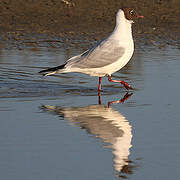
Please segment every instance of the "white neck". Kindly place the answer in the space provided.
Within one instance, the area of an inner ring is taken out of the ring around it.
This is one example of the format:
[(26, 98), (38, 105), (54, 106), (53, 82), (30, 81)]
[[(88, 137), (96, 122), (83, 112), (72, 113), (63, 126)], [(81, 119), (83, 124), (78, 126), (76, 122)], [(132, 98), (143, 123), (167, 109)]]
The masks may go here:
[(120, 11), (117, 13), (116, 21), (116, 25), (114, 30), (111, 35), (111, 38), (118, 40), (132, 40), (132, 25), (133, 21), (129, 20), (126, 19), (124, 15), (124, 12), (122, 10), (118, 10)]

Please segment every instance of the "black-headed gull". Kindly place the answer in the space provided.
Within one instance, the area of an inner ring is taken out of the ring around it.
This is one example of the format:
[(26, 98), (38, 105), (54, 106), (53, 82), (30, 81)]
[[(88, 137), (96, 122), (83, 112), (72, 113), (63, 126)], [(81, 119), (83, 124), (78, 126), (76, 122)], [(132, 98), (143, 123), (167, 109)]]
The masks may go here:
[(101, 83), (102, 77), (107, 76), (110, 82), (117, 82), (122, 84), (127, 89), (131, 89), (133, 88), (124, 81), (116, 80), (112, 80), (110, 75), (119, 70), (127, 64), (133, 54), (134, 48), (134, 44), (132, 36), (132, 24), (134, 19), (139, 18), (143, 18), (143, 16), (139, 16), (135, 10), (131, 8), (123, 8), (118, 11), (116, 18), (116, 25), (114, 31), (105, 39), (96, 44), (94, 47), (86, 51), (79, 55), (73, 57), (68, 60), (65, 64), (55, 67), (40, 71), (41, 74), (46, 75), (50, 75), (58, 73), (63, 73), (74, 72), (83, 73), (87, 74), (91, 76), (95, 76), (99, 77), (99, 82), (98, 91), (101, 91)]

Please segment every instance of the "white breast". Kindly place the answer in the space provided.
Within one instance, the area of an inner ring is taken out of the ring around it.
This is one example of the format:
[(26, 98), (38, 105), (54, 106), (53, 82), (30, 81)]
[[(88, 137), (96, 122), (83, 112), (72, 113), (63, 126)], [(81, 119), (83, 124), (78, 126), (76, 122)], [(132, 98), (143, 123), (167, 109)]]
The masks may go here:
[(98, 70), (102, 72), (103, 72), (104, 75), (110, 75), (124, 67), (129, 61), (131, 58), (133, 54), (134, 50), (134, 45), (133, 40), (129, 41), (126, 41), (129, 43), (126, 43), (125, 50), (125, 52), (123, 56), (117, 61), (112, 64), (111, 64), (100, 69)]

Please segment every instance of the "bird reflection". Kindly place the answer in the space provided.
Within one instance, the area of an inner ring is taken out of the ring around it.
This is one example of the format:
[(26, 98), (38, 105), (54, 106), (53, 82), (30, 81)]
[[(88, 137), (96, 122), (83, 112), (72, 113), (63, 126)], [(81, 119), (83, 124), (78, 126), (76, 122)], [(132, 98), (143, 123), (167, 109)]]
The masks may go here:
[(126, 178), (127, 174), (132, 174), (132, 170), (134, 166), (132, 161), (128, 160), (128, 157), (130, 153), (132, 134), (132, 128), (125, 116), (118, 111), (113, 109), (111, 106), (114, 103), (121, 103), (128, 99), (132, 94), (125, 93), (127, 94), (121, 99), (117, 101), (113, 101), (109, 102), (107, 106), (101, 105), (101, 96), (99, 95), (99, 105), (91, 105), (84, 107), (67, 107), (55, 106), (43, 105), (41, 108), (45, 111), (51, 112), (61, 116), (65, 118), (70, 124), (75, 124), (86, 130), (89, 133), (95, 135), (95, 137), (100, 138), (104, 143), (108, 143), (110, 148), (112, 149), (113, 159), (113, 164), (116, 176), (123, 178)]

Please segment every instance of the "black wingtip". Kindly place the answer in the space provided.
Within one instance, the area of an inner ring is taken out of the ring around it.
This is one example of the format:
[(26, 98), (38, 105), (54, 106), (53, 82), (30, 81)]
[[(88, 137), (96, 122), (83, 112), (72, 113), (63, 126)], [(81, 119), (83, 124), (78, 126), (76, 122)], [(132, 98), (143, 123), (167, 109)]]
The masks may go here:
[(39, 71), (38, 73), (42, 74), (48, 71), (45, 70), (41, 70), (43, 71)]
[(41, 74), (44, 75), (46, 74), (44, 73), (56, 71), (60, 69), (63, 69), (66, 64), (64, 64), (59, 66), (51, 68), (49, 68), (38, 72)]

